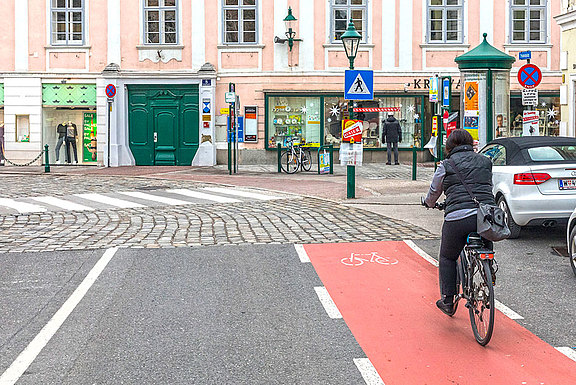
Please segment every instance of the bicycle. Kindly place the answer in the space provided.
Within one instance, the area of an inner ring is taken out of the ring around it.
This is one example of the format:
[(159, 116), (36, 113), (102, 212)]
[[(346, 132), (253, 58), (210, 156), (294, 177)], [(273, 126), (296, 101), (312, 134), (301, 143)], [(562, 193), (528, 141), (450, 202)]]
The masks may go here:
[[(450, 316), (454, 315), (457, 309), (458, 303), (461, 299), (467, 300), (464, 307), (468, 308), (471, 325), (476, 341), (483, 346), (488, 344), (493, 334), (495, 315), (495, 301), (494, 288), (496, 281), (496, 273), (498, 269), (498, 265), (494, 257), (495, 253), (491, 248), (486, 247), (485, 241), (477, 232), (473, 232), (468, 235), (466, 243), (457, 261), (458, 278), (457, 283), (457, 294), (455, 298), (453, 311)], [(436, 203), (433, 209), (444, 210), (444, 203)]]
[(290, 174), (296, 173), (300, 168), (304, 171), (310, 171), (312, 166), (312, 158), (311, 151), (307, 149), (303, 149), (302, 146), (297, 143), (294, 143), (294, 138), (287, 139), (288, 148), (282, 152), (280, 159), (281, 165), (282, 170), (287, 173)]

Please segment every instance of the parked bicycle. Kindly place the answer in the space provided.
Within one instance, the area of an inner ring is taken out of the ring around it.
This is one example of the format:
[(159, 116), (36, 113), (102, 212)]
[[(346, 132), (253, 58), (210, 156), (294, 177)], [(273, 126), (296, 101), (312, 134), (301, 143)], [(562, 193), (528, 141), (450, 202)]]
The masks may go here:
[[(457, 261), (457, 269), (458, 273), (457, 290), (458, 294), (455, 299), (453, 311), (450, 316), (455, 313), (460, 299), (466, 300), (465, 308), (468, 308), (471, 325), (476, 341), (483, 346), (488, 344), (493, 334), (495, 315), (495, 300), (494, 289), (498, 267), (497, 263), (494, 257), (495, 253), (491, 248), (486, 247), (486, 241), (474, 232), (468, 235), (466, 244)], [(444, 203), (435, 203), (434, 209), (444, 210)]]
[(282, 152), (280, 157), (281, 167), (283, 171), (289, 174), (293, 174), (300, 170), (306, 171), (310, 171), (312, 166), (312, 155), (310, 150), (303, 148), (301, 144), (295, 142), (294, 138), (287, 139), (287, 149)]

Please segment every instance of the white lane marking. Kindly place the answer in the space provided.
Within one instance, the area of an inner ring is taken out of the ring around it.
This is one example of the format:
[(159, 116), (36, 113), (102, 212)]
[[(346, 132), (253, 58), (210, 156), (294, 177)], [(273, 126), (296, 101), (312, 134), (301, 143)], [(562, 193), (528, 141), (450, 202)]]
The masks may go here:
[(313, 287), (320, 301), (330, 318), (334, 319), (338, 319), (342, 318), (342, 316), (336, 305), (325, 287)]
[(497, 300), (495, 300), (496, 309), (497, 309), (507, 316), (511, 319), (516, 320), (521, 320), (525, 318), (523, 317), (506, 306)]
[[(439, 263), (432, 257), (416, 245), (413, 241), (409, 240), (403, 241), (412, 249), (423, 258), (438, 268)], [(516, 320), (520, 320), (525, 318), (523, 317), (506, 306), (497, 300), (495, 300), (496, 308), (511, 319)]]
[(575, 361), (576, 361), (576, 350), (573, 349), (569, 347), (556, 347), (556, 349), (565, 355), (569, 358)]
[(304, 263), (309, 263), (311, 262), (308, 255), (305, 250), (303, 245), (301, 244), (294, 244), (295, 249), (298, 255), (301, 262)]
[(202, 193), (203, 192), (194, 191), (186, 189), (171, 189), (166, 191), (168, 192), (195, 198), (213, 201), (220, 203), (236, 203), (241, 202), (240, 200), (226, 197), (222, 197), (214, 195)]
[(107, 196), (100, 194), (92, 193), (87, 194), (76, 194), (74, 195), (84, 199), (93, 201), (113, 206), (123, 208), (131, 208), (146, 207), (146, 206), (136, 203)]
[(15, 200), (7, 198), (0, 198), (0, 205), (17, 210), (20, 213), (47, 212), (46, 208), (39, 206), (27, 203), (15, 201)]
[(358, 359), (353, 359), (353, 360), (367, 385), (384, 385), (384, 383), (380, 376), (368, 358), (362, 358)]
[(36, 336), (20, 354), (16, 359), (0, 377), (0, 385), (14, 385), (20, 378), (55, 334), (85, 295), (98, 278), (107, 265), (118, 250), (116, 247), (107, 250), (100, 259), (94, 266), (82, 282), (62, 306)]
[(31, 199), (44, 203), (61, 208), (62, 209), (70, 211), (93, 211), (93, 208), (55, 197), (47, 196), (41, 197), (31, 197)]
[(277, 196), (267, 195), (241, 190), (221, 188), (217, 187), (208, 187), (204, 189), (207, 190), (230, 195), (234, 195), (248, 198), (252, 198), (262, 200), (267, 200), (282, 199)]
[(158, 202), (170, 205), (189, 205), (194, 203), (161, 196), (139, 192), (133, 191), (119, 192), (122, 194), (141, 199), (151, 201)]
[(423, 250), (416, 245), (413, 241), (409, 240), (405, 240), (404, 243), (406, 244), (419, 255), (434, 266), (438, 267), (439, 265), (438, 261), (432, 257)]

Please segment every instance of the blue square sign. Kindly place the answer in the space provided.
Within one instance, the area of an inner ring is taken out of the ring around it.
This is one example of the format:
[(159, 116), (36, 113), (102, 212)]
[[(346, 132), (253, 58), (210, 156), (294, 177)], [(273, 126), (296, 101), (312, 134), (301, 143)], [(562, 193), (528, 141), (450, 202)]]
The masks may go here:
[(345, 100), (373, 100), (373, 70), (346, 70), (345, 75)]

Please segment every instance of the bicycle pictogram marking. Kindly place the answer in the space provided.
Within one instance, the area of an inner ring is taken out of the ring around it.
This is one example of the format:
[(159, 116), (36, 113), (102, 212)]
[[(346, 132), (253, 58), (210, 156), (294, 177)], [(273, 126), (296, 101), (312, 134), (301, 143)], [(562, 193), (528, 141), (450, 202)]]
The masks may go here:
[(346, 257), (341, 260), (341, 263), (345, 265), (354, 267), (363, 265), (365, 263), (374, 263), (384, 265), (395, 265), (399, 263), (397, 259), (389, 257), (384, 256), (380, 256), (377, 252), (371, 252), (369, 253), (351, 253), (350, 257)]

